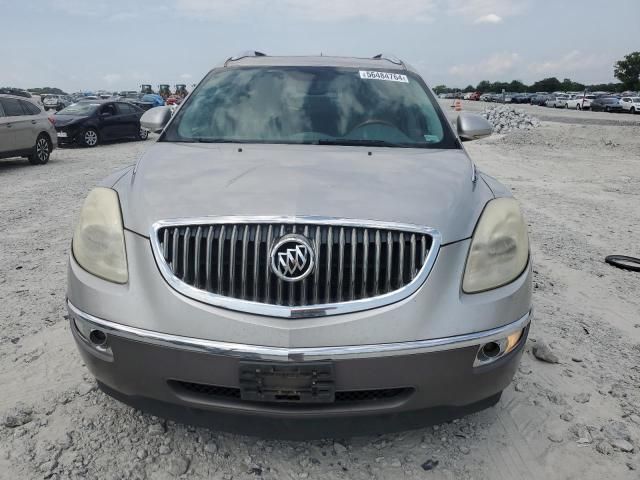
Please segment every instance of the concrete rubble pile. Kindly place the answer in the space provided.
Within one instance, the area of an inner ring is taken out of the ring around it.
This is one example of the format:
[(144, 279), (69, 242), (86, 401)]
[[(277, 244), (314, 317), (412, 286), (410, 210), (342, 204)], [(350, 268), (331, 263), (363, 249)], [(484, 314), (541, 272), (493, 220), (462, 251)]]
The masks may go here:
[(485, 108), (481, 115), (489, 121), (494, 127), (494, 133), (506, 133), (518, 130), (528, 130), (540, 126), (540, 121), (536, 118), (531, 116), (521, 109), (518, 109), (508, 105), (501, 105)]

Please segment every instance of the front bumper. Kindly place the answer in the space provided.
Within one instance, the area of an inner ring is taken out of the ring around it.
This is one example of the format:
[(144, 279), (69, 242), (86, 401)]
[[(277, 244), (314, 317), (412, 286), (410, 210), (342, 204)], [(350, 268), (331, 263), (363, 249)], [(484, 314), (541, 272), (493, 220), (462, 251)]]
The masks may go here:
[[(171, 335), (126, 326), (98, 318), (81, 311), (68, 302), (72, 332), (85, 363), (107, 393), (125, 402), (156, 414), (196, 424), (202, 424), (225, 430), (289, 438), (301, 438), (378, 433), (411, 428), (460, 416), (493, 405), (511, 380), (523, 351), (530, 322), (530, 313), (512, 323), (493, 329), (476, 333), (421, 341), (335, 347), (287, 348), (237, 344)], [(241, 361), (265, 360), (279, 364), (329, 361), (333, 364), (336, 401), (324, 404), (251, 402), (239, 399)], [(515, 349), (492, 363), (474, 366), (480, 346), (519, 331), (523, 333)], [(105, 332), (107, 341), (98, 349), (80, 334), (75, 322)]]
[[(57, 127), (56, 132), (58, 144), (65, 145), (74, 144), (79, 133), (80, 133), (81, 129), (77, 127)], [(62, 137), (57, 134), (61, 132), (67, 135)]]

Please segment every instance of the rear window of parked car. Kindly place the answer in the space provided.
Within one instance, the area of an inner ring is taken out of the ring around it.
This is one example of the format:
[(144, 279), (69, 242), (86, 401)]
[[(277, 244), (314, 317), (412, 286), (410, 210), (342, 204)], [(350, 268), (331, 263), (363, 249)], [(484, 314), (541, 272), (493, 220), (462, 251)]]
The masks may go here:
[(0, 103), (2, 103), (3, 108), (5, 112), (6, 116), (21, 116), (25, 114), (18, 100), (10, 98), (0, 98)]
[(20, 104), (25, 112), (26, 115), (36, 115), (41, 113), (40, 109), (35, 105), (31, 103), (23, 101), (19, 101)]
[(129, 104), (123, 103), (118, 103), (117, 105), (119, 110), (124, 114), (140, 113), (139, 112), (139, 110), (134, 106)]

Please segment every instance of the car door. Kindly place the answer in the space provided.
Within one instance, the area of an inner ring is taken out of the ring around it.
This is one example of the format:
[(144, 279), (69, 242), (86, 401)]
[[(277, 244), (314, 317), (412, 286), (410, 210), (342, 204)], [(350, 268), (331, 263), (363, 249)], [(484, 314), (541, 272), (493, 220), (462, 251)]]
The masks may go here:
[(35, 103), (24, 100), (18, 100), (24, 112), (26, 117), (28, 117), (29, 135), (30, 146), (34, 146), (38, 135), (42, 130), (46, 129), (45, 123), (48, 121), (39, 107)]
[(7, 117), (7, 127), (11, 129), (13, 142), (13, 150), (27, 150), (35, 144), (35, 140), (32, 142), (32, 133), (31, 118), (23, 109), (19, 100), (12, 98), (1, 98), (4, 112)]
[(629, 97), (623, 97), (622, 99), (621, 97), (620, 103), (624, 111), (625, 110), (630, 110), (631, 106), (631, 98)]
[(9, 119), (4, 113), (2, 105), (2, 99), (0, 99), (0, 154), (3, 153), (15, 150), (14, 142), (13, 137), (13, 131), (9, 123)]
[(137, 136), (139, 129), (139, 117), (137, 114), (137, 109), (131, 105), (124, 102), (117, 102), (116, 105), (119, 112), (121, 116), (121, 120), (123, 127), (123, 136), (129, 137), (133, 137)]
[(118, 111), (113, 103), (109, 102), (102, 105), (98, 112), (99, 134), (103, 140), (110, 140), (120, 138), (122, 137), (122, 126), (120, 122)]

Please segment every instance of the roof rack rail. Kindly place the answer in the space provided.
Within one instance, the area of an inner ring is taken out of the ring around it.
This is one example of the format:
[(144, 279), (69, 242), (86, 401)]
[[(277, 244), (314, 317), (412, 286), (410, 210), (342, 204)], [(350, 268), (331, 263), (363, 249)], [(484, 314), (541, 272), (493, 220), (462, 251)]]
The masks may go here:
[(376, 55), (371, 58), (378, 60), (379, 60), (383, 59), (391, 62), (392, 63), (399, 65), (406, 69), (407, 68), (404, 62), (400, 59), (394, 55), (380, 53)]
[(248, 57), (261, 57), (268, 56), (264, 53), (259, 51), (244, 51), (236, 55), (230, 57), (225, 61), (224, 66), (226, 67), (229, 62), (234, 61), (240, 60), (240, 59)]

